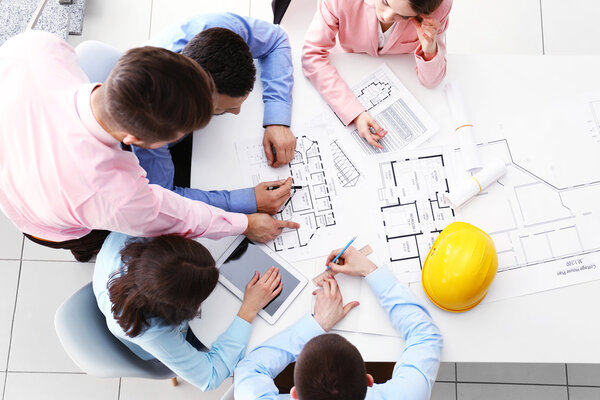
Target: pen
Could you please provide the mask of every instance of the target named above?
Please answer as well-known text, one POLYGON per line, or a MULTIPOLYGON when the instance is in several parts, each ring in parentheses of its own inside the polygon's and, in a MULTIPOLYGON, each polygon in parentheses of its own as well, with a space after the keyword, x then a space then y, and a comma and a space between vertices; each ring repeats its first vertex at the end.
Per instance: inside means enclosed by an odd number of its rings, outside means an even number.
MULTIPOLYGON (((354 242, 357 237, 358 236, 354 236, 350 241, 338 254, 332 261, 331 263, 335 263, 348 247, 354 242)), ((326 265, 327 269, 330 269, 329 265, 326 265)))
MULTIPOLYGON (((291 188, 293 190, 299 190, 303 188, 303 186, 296 185, 292 185, 291 188)), ((281 186, 276 185, 274 186, 269 186, 268 185, 267 190, 275 190, 279 188, 281 186)))

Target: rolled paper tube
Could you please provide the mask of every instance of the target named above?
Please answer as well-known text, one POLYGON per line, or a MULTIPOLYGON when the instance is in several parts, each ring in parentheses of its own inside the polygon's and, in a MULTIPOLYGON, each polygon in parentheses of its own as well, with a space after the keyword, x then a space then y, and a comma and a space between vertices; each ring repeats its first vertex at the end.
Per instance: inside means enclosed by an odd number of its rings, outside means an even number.
POLYGON ((474 173, 481 169, 483 165, 478 153, 474 138, 474 129, 471 121, 468 116, 460 87, 457 81, 452 81, 445 85, 446 96, 453 119, 455 132, 458 136, 459 144, 464 165, 467 172, 474 173))
POLYGON ((453 209, 457 209, 470 199, 482 191, 488 186, 503 176, 506 172, 506 166, 501 160, 493 160, 477 173, 463 182, 449 193, 445 193, 445 198, 453 209))

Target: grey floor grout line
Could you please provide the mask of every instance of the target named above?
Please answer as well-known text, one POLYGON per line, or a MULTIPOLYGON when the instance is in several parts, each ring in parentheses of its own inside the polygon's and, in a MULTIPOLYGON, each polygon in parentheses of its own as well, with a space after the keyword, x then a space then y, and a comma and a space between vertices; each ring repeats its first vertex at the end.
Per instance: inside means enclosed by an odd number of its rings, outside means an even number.
POLYGON ((11 370, 6 372, 8 375, 8 373, 21 374, 43 374, 62 375, 88 375, 84 372, 76 372, 54 371, 31 371, 15 370, 11 370))
POLYGON ((455 376, 454 382, 455 386, 455 400, 458 400, 458 381, 457 364, 459 364, 455 362, 454 364, 455 376))
POLYGON ((121 388, 122 378, 119 378, 118 394, 117 400, 120 400, 121 388))
POLYGON ((571 399, 570 398, 569 389, 568 372, 568 368, 567 363, 564 364, 565 368, 565 374, 567 389, 567 400, 571 399))
POLYGON ((155 0, 151 0, 150 9, 149 23, 148 34, 148 41, 151 37, 152 27, 153 6, 153 1, 155 0))
MULTIPOLYGON (((2 400, 4 400, 7 381, 8 381, 8 367, 10 359, 11 348, 12 344, 12 339, 14 327, 14 323, 16 312, 18 295, 19 291, 21 273, 22 269, 23 262, 22 257, 19 263, 19 270, 17 280, 17 285, 15 293, 15 300, 13 309, 13 313, 11 321, 11 327, 10 331, 8 351, 7 356, 6 367, 6 371, 2 393, 2 400)), ((24 248, 24 239, 22 242, 21 254, 23 254, 24 248)))

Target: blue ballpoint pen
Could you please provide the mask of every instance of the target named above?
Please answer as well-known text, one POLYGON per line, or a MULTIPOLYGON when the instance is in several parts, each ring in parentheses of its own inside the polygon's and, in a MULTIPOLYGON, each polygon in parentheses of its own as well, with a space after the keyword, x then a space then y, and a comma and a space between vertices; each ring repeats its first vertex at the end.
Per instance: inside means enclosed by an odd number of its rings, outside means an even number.
MULTIPOLYGON (((339 258, 355 240, 357 237, 358 236, 354 236, 350 241, 338 254, 332 261, 332 263, 335 263, 339 258)), ((328 270, 332 268, 328 267, 330 266, 328 265, 326 266, 328 270)))

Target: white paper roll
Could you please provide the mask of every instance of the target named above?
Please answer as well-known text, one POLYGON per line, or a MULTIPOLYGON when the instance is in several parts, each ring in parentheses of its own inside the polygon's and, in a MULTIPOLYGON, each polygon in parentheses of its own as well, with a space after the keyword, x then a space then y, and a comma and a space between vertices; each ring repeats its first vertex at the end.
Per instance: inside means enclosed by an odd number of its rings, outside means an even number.
POLYGON ((488 186, 503 176, 506 172, 506 167, 503 161, 495 159, 488 164, 479 172, 472 176, 452 190, 451 193, 446 193, 445 198, 450 204, 453 209, 457 209, 470 199, 482 191, 488 186))
POLYGON ((483 165, 479 156, 476 145, 474 140, 473 127, 472 123, 467 114, 461 90, 457 81, 452 81, 446 84, 445 89, 446 96, 453 119, 455 132, 458 135, 459 145, 461 149, 461 157, 463 160, 466 171, 471 173, 475 173, 481 169, 483 165))

